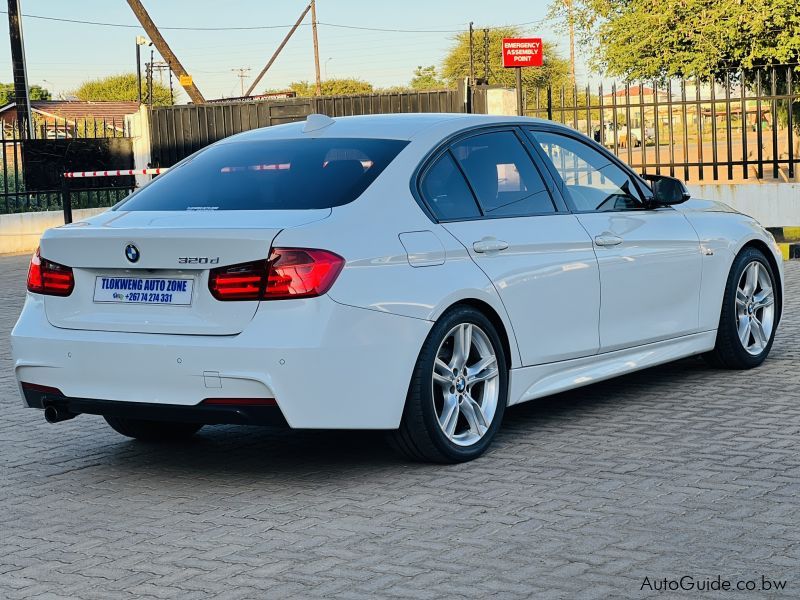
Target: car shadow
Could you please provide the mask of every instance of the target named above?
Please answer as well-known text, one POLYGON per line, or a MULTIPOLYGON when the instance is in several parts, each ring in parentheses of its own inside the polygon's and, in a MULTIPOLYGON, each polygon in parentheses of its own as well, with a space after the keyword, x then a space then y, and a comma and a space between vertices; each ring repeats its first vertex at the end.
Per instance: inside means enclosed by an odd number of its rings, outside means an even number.
MULTIPOLYGON (((143 474, 163 475, 176 472, 181 478, 198 476, 206 480, 225 480, 245 476, 254 480, 330 481, 332 474, 350 479, 362 477, 381 478, 399 469, 469 469, 473 463, 457 465, 428 465, 407 460, 394 452, 385 441, 383 432, 371 431, 290 430, 271 427, 207 426, 191 440, 186 442, 154 444, 116 438, 104 450, 104 465, 113 469, 140 469, 143 474)), ((536 436, 536 430, 569 418, 576 418, 587 412, 606 412, 630 402, 632 393, 645 394, 673 386, 676 377, 686 377, 689 373, 709 370, 698 358, 676 362, 508 408, 494 447, 512 446, 520 435, 536 436)))
POLYGON ((687 379, 691 374, 713 371, 700 357, 690 357, 671 363, 642 370, 510 407, 506 413, 504 422, 506 426, 519 422, 537 420, 545 422, 549 419, 560 419, 565 415, 579 411, 589 410, 606 411, 615 406, 623 406, 630 402, 631 393, 641 394, 660 389, 667 389, 673 387, 676 380, 687 379))

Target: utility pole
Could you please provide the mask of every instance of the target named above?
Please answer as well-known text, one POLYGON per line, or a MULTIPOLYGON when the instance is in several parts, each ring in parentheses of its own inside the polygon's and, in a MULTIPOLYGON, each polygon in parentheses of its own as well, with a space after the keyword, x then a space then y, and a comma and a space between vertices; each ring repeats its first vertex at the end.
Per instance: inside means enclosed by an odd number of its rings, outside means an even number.
POLYGON ((170 72, 170 66, 167 62, 161 61, 157 61, 152 64, 152 69, 158 72, 159 82, 162 86, 164 83, 164 71, 170 72))
POLYGON ((8 0, 8 14, 13 76, 18 127, 20 137, 30 139, 34 138, 33 125, 28 88, 27 74, 22 30, 20 0, 8 0))
POLYGON ((250 96, 257 85, 275 61, 291 37, 300 25, 305 17, 312 8, 312 3, 310 3, 303 11, 296 22, 284 38, 265 66, 258 75, 245 94, 245 96, 250 96))
POLYGON ((237 76, 240 80, 241 96, 244 97, 244 81, 247 76, 247 73, 252 69, 248 67, 246 68, 239 68, 231 69, 232 72, 237 73, 237 76))
MULTIPOLYGON (((154 45, 161 55, 171 66, 179 77, 179 81, 184 78, 191 80, 188 73, 182 65, 167 43, 150 17, 140 0, 127 0, 130 7, 154 45)), ((185 85, 182 80, 181 84, 184 88, 191 99, 196 104, 201 104, 205 103, 205 99, 193 81, 185 85)))
POLYGON ((474 57, 473 50, 474 52, 474 23, 470 20, 469 27, 469 83, 472 87, 475 82, 474 57))
POLYGON ((315 0, 311 0, 310 4, 311 8, 312 32, 315 67, 316 81, 316 95, 321 96, 322 92, 320 73, 320 67, 319 50, 317 28, 316 5, 315 0))
POLYGON ((567 15, 570 43, 570 76, 573 87, 576 86, 575 53, 574 15, 572 0, 564 0, 564 3, 567 10, 567 15))

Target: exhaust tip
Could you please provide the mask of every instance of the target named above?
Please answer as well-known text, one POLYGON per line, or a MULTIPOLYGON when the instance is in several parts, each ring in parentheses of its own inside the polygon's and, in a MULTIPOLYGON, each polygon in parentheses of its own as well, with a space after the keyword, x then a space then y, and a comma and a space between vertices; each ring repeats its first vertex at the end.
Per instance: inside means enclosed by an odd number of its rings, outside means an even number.
POLYGON ((58 422, 58 410, 53 406, 47 406, 44 410, 44 416, 45 420, 49 423, 54 423, 58 422))
POLYGON ((77 416, 77 414, 62 410, 53 405, 47 405, 44 410, 44 417, 47 422, 52 424, 71 419, 77 416))

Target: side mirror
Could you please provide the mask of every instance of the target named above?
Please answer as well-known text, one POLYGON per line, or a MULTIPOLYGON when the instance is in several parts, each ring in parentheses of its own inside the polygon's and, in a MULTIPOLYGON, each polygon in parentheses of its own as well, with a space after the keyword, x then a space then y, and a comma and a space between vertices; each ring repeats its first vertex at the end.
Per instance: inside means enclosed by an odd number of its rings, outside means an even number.
POLYGON ((691 196, 688 190, 682 181, 673 177, 663 175, 647 174, 643 174, 642 178, 650 182, 653 193, 652 203, 656 205, 673 205, 682 203, 688 200, 691 196))

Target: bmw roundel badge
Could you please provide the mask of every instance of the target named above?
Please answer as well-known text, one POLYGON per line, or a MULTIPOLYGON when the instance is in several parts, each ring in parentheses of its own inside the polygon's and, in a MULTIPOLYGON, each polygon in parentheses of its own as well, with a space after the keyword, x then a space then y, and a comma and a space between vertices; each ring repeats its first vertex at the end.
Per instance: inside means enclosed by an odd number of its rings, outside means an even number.
POLYGON ((140 256, 140 252, 138 248, 133 244, 128 244, 125 249, 125 255, 129 262, 135 263, 139 260, 140 256))

